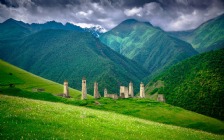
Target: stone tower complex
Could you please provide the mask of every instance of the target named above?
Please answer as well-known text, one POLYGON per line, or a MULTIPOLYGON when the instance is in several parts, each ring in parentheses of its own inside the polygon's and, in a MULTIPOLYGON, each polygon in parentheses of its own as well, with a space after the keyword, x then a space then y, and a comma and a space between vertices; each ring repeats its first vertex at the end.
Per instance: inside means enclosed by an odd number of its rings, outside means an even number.
POLYGON ((86 82, 86 78, 84 76, 82 79, 82 95, 81 99, 83 100, 87 98, 87 91, 86 82))
POLYGON ((98 90, 98 83, 96 82, 94 82, 94 98, 97 98, 95 99, 100 98, 100 96, 98 90))
POLYGON ((129 95, 130 97, 134 97, 133 87, 133 83, 131 81, 129 84, 129 95))
POLYGON ((65 97, 69 97, 69 93, 68 82, 66 79, 64 82, 64 92, 63 92, 65 97))
POLYGON ((141 98, 145 98, 145 90, 144 85, 141 81, 140 88, 140 96, 141 98))
MULTIPOLYGON (((122 86, 120 86, 120 95, 119 95, 116 93, 114 93, 108 94, 108 92, 106 88, 104 90, 104 97, 109 98, 115 99, 122 98, 132 98, 134 97, 134 93, 133 84, 134 83, 130 82, 128 87, 122 86)), ((82 79, 82 94, 81 98, 82 100, 87 99, 87 88, 86 79, 84 76, 82 79)), ((96 82, 94 82, 94 98, 97 99, 101 97, 99 93, 98 87, 98 83, 96 82)), ((141 81, 140 86, 140 98, 145 98, 145 88, 143 83, 141 81)), ((68 83, 66 80, 64 83, 64 92, 63 96, 65 97, 69 97, 68 84, 68 83)), ((159 95, 157 100, 164 102, 165 102, 165 97, 164 99, 163 95, 159 95)))
POLYGON ((123 98, 129 98, 129 95, 128 88, 124 86, 120 86, 120 97, 123 98))

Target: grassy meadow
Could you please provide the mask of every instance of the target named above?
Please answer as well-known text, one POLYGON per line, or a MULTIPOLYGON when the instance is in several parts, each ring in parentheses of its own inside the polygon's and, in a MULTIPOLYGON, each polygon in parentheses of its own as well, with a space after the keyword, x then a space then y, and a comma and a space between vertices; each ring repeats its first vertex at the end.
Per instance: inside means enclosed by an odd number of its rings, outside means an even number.
MULTIPOLYGON (((1 60, 0 61, 0 82, 0 86, 4 87, 8 87, 9 84, 14 84, 16 87, 17 88, 28 91, 32 91, 35 88, 41 88, 45 89, 45 92, 56 94, 64 93, 63 92, 63 83, 59 84, 55 82, 45 79, 33 74, 27 72, 21 69, 1 60)), ((74 98, 81 98, 81 92, 77 90, 70 88, 69 91, 70 91, 70 95, 74 98)), ((80 85, 81 83, 81 78, 80 80, 80 85)))
POLYGON ((162 124, 149 121, 133 117, 122 115, 115 113, 103 111, 99 111, 83 107, 79 107, 70 105, 66 105, 61 103, 54 103, 50 102, 27 99, 22 98, 3 95, 0 95, 0 113, 0 139, 157 139, 174 139, 190 140, 199 139, 223 139, 224 136, 217 135, 200 131, 197 131, 190 129, 167 125, 162 124))

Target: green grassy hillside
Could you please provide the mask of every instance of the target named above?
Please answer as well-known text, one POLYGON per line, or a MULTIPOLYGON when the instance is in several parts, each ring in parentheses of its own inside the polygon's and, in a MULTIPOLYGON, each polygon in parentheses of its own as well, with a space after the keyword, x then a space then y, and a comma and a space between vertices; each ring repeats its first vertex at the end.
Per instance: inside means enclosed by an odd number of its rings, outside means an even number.
POLYGON ((198 52, 204 52, 214 50, 216 50, 224 47, 224 14, 222 15, 217 17, 213 19, 208 21, 200 26, 196 29, 192 31, 186 32, 174 32, 170 34, 185 41, 186 41, 190 43, 198 52))
MULTIPOLYGON (((134 62, 115 52, 106 46, 102 44, 99 40, 91 35, 91 33, 71 31, 65 30, 53 30, 46 30, 35 33, 32 34, 16 41, 0 41, 0 57, 4 60, 42 77, 52 80, 56 82, 61 83, 66 79, 70 81, 70 86, 76 89, 81 89, 81 80, 84 75, 87 79, 88 93, 93 95, 93 84, 96 80, 99 84, 100 93, 102 94, 104 87, 108 89, 109 93, 119 93, 119 85, 127 85, 131 80, 135 85, 139 85, 141 80, 146 76, 146 73, 141 66, 138 65, 134 62)), ((134 89, 138 91, 139 86, 134 89)))
MULTIPOLYGON (((55 94, 63 93, 63 85, 53 82, 40 77, 25 71, 19 68, 0 60, 0 87, 5 88, 9 87, 9 84, 14 84, 16 88, 23 89, 21 90, 33 91, 33 89, 37 88, 41 88, 45 89, 45 92, 47 92, 55 94)), ((81 92, 77 90, 70 88, 69 90, 72 97, 81 99, 80 98, 81 96, 81 92)))
POLYGON ((88 100, 82 100, 75 98, 63 98, 44 92, 37 92, 33 93, 33 92, 26 91, 16 88, 1 88, 1 94, 7 95, 27 98, 31 99, 48 101, 53 102, 59 102, 72 105, 79 106, 83 106, 94 109, 107 111, 122 114, 139 118, 156 122, 189 128, 192 128, 197 130, 201 130, 217 134, 224 134, 224 124, 222 121, 199 114, 176 107, 164 103, 160 103, 149 99, 123 99, 115 100, 106 98, 102 98, 97 100, 92 99, 88 96, 88 100))
POLYGON ((156 78, 148 84, 148 93, 156 93, 164 94, 166 98, 167 103, 177 106, 203 114, 218 118, 223 120, 224 118, 224 69, 223 64, 224 66, 224 49, 220 50, 201 54, 186 60, 174 66, 161 74, 156 78), (164 87, 156 88, 152 91, 152 86, 159 80, 164 82, 164 87))
POLYGON ((152 100, 148 99, 124 99, 116 100, 105 98, 100 99, 96 100, 89 96, 87 100, 80 100, 80 92, 73 89, 69 89, 73 98, 62 98, 58 96, 54 96, 53 94, 61 93, 63 89, 62 85, 61 85, 39 77, 22 70, 0 60, 0 77, 1 81, 0 90, 0 94, 27 98, 31 99, 48 101, 53 102, 60 102, 66 104, 74 105, 79 106, 85 106, 85 107, 99 110, 103 110, 117 113, 131 116, 143 119, 161 123, 190 128, 201 130, 218 134, 224 134, 224 123, 218 120, 205 116, 189 111, 163 103, 156 102, 152 100), (32 89, 35 88, 45 88, 45 92, 33 92, 32 89), (12 83, 16 85, 12 89, 7 86, 12 83))
POLYGON ((140 22, 133 19, 128 20, 124 21, 113 29, 101 35, 100 38, 101 42, 102 42, 114 50, 127 57, 135 61, 139 64, 143 66, 148 72, 152 73, 157 71, 162 70, 166 67, 170 66, 184 59, 197 54, 195 50, 191 46, 191 45, 183 41, 174 38, 169 36, 165 32, 160 29, 153 27, 150 23, 140 22))
POLYGON ((58 103, 52 103, 43 101, 39 101, 21 98, 0 95, 0 113, 0 138, 3 139, 72 139, 144 139, 179 139, 193 140, 196 139, 224 139, 223 135, 221 136, 199 131, 196 131, 189 129, 166 125, 140 119, 117 114, 108 112, 100 111, 58 103))

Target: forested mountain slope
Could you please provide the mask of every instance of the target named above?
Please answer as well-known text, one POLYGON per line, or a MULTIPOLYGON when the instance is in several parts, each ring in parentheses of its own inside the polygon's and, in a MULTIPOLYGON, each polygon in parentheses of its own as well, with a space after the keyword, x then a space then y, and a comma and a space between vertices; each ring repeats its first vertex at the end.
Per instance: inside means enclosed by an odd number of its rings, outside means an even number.
POLYGON ((123 55, 135 61, 139 64, 143 66, 147 71, 151 73, 163 70, 163 69, 183 60, 198 53, 192 48, 190 44, 170 36, 166 33, 160 29, 153 26, 149 23, 145 22, 140 22, 134 19, 130 19, 124 21, 113 29, 101 35, 100 40, 105 44, 110 47, 114 50, 123 55))
POLYGON ((147 85, 149 87, 145 90, 148 90, 148 93, 154 93, 165 94, 166 102, 173 105, 182 107, 186 109, 191 110, 203 114, 218 118, 223 120, 224 118, 224 69, 223 64, 224 66, 224 49, 205 53, 195 56, 177 64, 169 69, 170 70, 165 71, 147 85), (155 88, 154 91, 149 90, 158 80, 163 81, 164 85, 159 88, 155 88))

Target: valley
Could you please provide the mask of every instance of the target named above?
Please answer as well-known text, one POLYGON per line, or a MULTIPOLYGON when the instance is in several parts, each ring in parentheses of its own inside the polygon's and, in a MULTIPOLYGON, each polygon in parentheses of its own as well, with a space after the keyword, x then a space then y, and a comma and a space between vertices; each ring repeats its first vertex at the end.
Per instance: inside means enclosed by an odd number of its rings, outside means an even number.
MULTIPOLYGON (((88 80, 87 84, 89 88, 89 93, 93 93, 93 86, 89 83, 94 83, 95 80, 102 84, 98 85, 101 89, 108 88, 110 92, 115 93, 119 92, 117 90, 121 84, 128 84, 131 80, 135 84, 139 83, 141 79, 147 75, 147 73, 141 66, 119 54, 113 51, 109 48, 104 45, 96 38, 92 34, 88 32, 82 32, 70 30, 52 29, 47 29, 24 37, 21 39, 12 41, 8 41, 2 38, 2 44, 0 48, 1 53, 0 56, 3 59, 15 65, 28 71, 48 79, 52 80, 61 84, 64 80, 68 80, 70 82, 70 86, 77 89, 81 89, 80 79, 82 79, 82 77, 86 77, 88 80)), ((16 24, 17 24, 17 21, 12 21, 16 24)), ((11 30, 10 26, 7 30, 11 30)), ((136 92, 139 90, 135 88, 136 92)), ((102 95, 103 91, 100 92, 102 95)))
POLYGON ((126 19, 112 29, 104 33, 100 33, 93 28, 83 28, 69 23, 63 24, 59 22, 51 21, 41 24, 34 23, 30 24, 12 19, 7 20, 0 24, 0 129, 0 139, 30 139, 34 138, 41 139, 89 139, 137 139, 187 139, 223 139, 224 129, 223 120, 224 116, 223 91, 224 72, 223 65, 224 60, 223 31, 223 14, 204 23, 194 30, 173 32, 168 32, 147 22, 139 21, 135 19, 126 19), (133 95, 126 97, 126 86, 133 82, 133 95), (68 85, 69 96, 65 98, 62 84, 65 80, 68 85), (87 98, 82 98, 82 79, 85 79, 87 98), (94 82, 98 82, 97 87, 99 99, 94 98, 94 82), (140 83, 145 85, 145 96, 140 95, 140 83), (120 86, 124 86, 124 95, 119 95, 120 86), (158 96, 164 97, 164 102, 158 101, 158 96), (113 95, 119 99, 107 98, 113 95), (110 95, 105 96, 105 88, 110 95))

